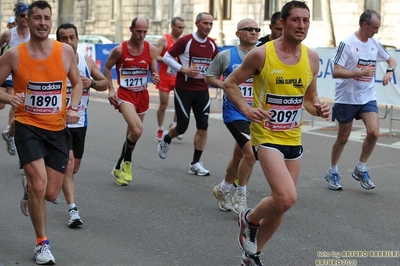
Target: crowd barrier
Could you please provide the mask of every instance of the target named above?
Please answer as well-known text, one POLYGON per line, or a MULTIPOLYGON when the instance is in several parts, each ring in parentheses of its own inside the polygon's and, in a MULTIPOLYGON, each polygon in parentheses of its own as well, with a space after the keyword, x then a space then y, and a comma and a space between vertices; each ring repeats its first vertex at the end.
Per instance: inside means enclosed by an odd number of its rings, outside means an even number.
MULTIPOLYGON (((382 119, 389 117, 390 121, 389 136, 392 136, 392 121, 400 121, 400 117, 395 117, 393 114, 393 108, 400 107, 400 86, 397 80, 398 75, 400 78, 400 67, 397 67, 393 76, 393 80, 389 85, 385 86, 382 85, 382 80, 387 68, 387 62, 382 62, 377 65, 377 70, 375 76, 375 88, 377 95, 377 101, 379 105, 385 106, 385 111, 384 115, 379 117, 382 119)), ((332 75, 333 71, 333 65, 332 58, 335 48, 316 48, 314 49, 319 55, 320 59, 320 69, 318 74, 317 85, 319 97, 332 101, 334 100, 335 92, 335 81, 332 75)), ((99 44, 79 43, 78 48, 78 52, 90 57, 94 60, 102 72, 104 71, 104 64, 113 48, 118 45, 117 43, 109 44, 99 44)), ((387 50, 396 61, 400 66, 400 50, 387 50)), ((112 72, 113 79, 117 79, 117 77, 114 65, 112 72)), ((221 46, 223 47, 218 47, 220 51, 230 48, 234 46, 221 46)), ((222 92, 217 88, 217 97, 222 97, 222 92)), ((149 79, 151 82, 151 75, 149 79)))

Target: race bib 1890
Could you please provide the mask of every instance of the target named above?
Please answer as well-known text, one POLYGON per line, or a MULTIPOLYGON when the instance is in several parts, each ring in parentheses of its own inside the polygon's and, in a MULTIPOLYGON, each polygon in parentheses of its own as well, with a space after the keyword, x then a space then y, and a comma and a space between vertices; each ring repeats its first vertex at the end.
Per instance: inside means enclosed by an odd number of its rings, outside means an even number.
POLYGON ((26 94, 25 99, 25 111, 35 114, 52 114, 60 112, 62 105, 62 93, 63 83, 62 81, 44 82, 36 82, 30 81, 27 86, 26 94))

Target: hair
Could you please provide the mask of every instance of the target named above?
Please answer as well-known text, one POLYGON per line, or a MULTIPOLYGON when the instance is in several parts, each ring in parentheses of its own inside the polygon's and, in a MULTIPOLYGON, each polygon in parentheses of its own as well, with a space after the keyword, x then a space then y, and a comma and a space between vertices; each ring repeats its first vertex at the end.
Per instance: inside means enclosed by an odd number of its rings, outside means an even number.
POLYGON ((171 24, 175 26, 176 25, 176 21, 179 21, 184 22, 184 20, 180 17, 173 17, 171 21, 171 24))
POLYGON ((75 30, 75 34, 77 38, 78 36, 78 34, 77 29, 75 25, 70 23, 64 23, 60 25, 59 25, 56 32, 56 37, 57 41, 60 41, 59 31, 62 29, 68 29, 73 28, 75 30))
MULTIPOLYGON (((131 27, 134 28, 135 28, 138 18, 139 17, 137 17, 133 19, 131 23, 131 27)), ((145 19, 147 22, 149 25, 149 21, 146 19, 145 19)))
POLYGON ((200 20, 201 20, 203 15, 210 15, 211 17, 211 14, 206 12, 203 12, 199 13, 196 17, 196 22, 200 22, 200 20))
POLYGON ((31 16, 33 12, 33 8, 36 7, 42 10, 49 8, 51 14, 52 12, 51 5, 46 1, 40 0, 39 1, 35 1, 30 4, 28 8, 28 17, 30 17, 31 16))
POLYGON ((269 24, 273 25, 277 24, 277 23, 279 20, 281 16, 281 12, 277 11, 279 12, 275 12, 271 17, 271 23, 269 24))
POLYGON ((13 8, 14 13, 16 16, 21 13, 24 12, 26 12, 28 9, 29 4, 21 2, 17 2, 15 5, 14 10, 13 8))
POLYGON ((364 21, 365 22, 368 24, 370 24, 372 19, 372 16, 375 15, 376 15, 379 20, 382 18, 380 16, 376 11, 368 9, 362 13, 359 20, 359 26, 361 27, 364 21))
POLYGON ((306 9, 309 11, 309 9, 306 3, 307 2, 292 0, 294 1, 287 2, 282 8, 280 16, 285 22, 290 15, 290 11, 295 8, 299 8, 306 9))

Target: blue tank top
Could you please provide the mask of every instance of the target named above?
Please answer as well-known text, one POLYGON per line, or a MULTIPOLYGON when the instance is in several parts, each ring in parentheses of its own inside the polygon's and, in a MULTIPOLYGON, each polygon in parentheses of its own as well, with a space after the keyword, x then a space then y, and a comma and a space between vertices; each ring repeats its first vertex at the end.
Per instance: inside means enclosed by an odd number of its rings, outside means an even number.
MULTIPOLYGON (((223 119, 224 123, 233 122, 231 121, 240 120, 249 121, 243 113, 238 109, 235 106, 227 97, 226 93, 224 93, 223 102, 223 119)), ((230 49, 230 59, 229 64, 224 74, 224 80, 239 66, 241 65, 242 61, 240 57, 236 46, 230 49)), ((252 106, 253 98, 253 76, 238 86, 241 91, 242 95, 250 106, 252 106)))

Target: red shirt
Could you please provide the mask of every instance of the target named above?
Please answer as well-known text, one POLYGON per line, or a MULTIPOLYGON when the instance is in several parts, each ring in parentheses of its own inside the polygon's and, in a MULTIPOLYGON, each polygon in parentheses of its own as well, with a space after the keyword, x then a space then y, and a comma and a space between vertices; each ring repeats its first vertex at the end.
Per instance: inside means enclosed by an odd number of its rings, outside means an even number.
POLYGON ((167 52, 173 57, 178 57, 178 62, 185 67, 195 66, 200 69, 200 73, 195 77, 193 78, 186 75, 181 72, 178 72, 176 80, 176 87, 180 89, 193 91, 208 90, 208 85, 204 81, 205 75, 212 60, 218 54, 218 49, 214 40, 208 37, 202 40, 195 33, 184 36, 176 41, 176 42, 167 52))

